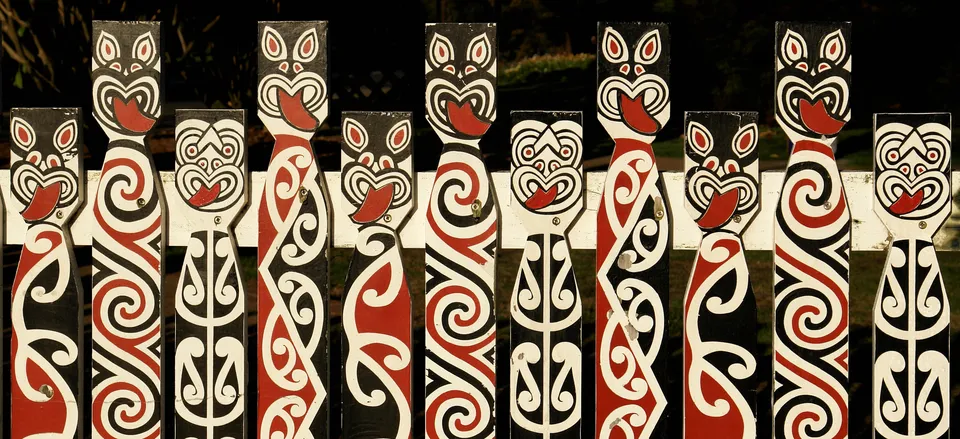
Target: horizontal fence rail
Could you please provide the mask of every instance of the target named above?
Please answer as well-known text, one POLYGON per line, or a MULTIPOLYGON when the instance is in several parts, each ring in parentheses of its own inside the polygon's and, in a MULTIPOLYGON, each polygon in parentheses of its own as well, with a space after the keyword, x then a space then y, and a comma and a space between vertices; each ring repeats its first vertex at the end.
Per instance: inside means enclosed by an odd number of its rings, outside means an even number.
MULTIPOLYGON (((890 235, 873 210, 873 174, 869 172, 842 172, 842 177, 852 215, 852 251, 886 251, 890 235)), ((772 250, 774 213, 784 175, 783 171, 769 171, 761 173, 761 209, 742 236, 747 250, 772 250)), ((702 233, 684 208, 683 174, 679 172, 663 172, 663 176, 673 222, 673 249, 697 250, 702 233)), ((569 242, 573 249, 594 249, 596 244, 596 217, 605 172, 588 172, 585 179, 586 205, 583 213, 569 232, 569 242)), ((502 249, 522 249, 527 239, 526 231, 512 208, 508 172, 493 172, 492 177, 497 195, 501 219, 500 241, 502 249)), ((168 209, 168 246, 185 247, 192 232, 202 226, 190 223, 190 218, 182 213, 187 211, 187 206, 174 189, 174 172, 160 172, 168 209)), ((324 172, 333 218, 333 246, 337 248, 354 248, 359 230, 341 207, 340 172, 324 172)), ((424 249, 425 212, 435 172, 419 172, 416 180, 417 203, 409 220, 399 234, 404 248, 424 249)), ((250 202, 236 225, 237 246, 252 248, 257 246, 257 210, 250 207, 259 205, 265 181, 265 172, 253 172, 250 176, 250 202)), ((10 170, 0 170, 0 187, 6 211, 5 226, 6 245, 21 245, 27 227, 18 213, 10 211, 10 170)), ((94 226, 92 206, 88 201, 82 208, 71 228, 75 246, 91 246, 91 231, 94 226)), ((939 251, 955 251, 960 249, 956 242, 957 232, 960 227, 960 212, 956 212, 932 239, 939 251)), ((99 185, 100 171, 88 171, 86 188, 88 200, 92 200, 99 185)), ((960 172, 952 172, 952 188, 960 188, 960 172)))

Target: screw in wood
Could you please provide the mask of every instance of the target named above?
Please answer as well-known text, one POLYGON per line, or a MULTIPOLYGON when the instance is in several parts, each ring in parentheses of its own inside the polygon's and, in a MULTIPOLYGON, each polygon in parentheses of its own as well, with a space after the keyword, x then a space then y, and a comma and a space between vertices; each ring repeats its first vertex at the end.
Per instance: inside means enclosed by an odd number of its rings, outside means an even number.
POLYGON ((63 214, 62 211, 57 211, 56 213, 56 217, 59 219, 61 219, 63 218, 63 214))
POLYGON ((299 198, 301 202, 305 202, 308 193, 306 189, 305 188, 301 186, 299 189, 299 198))
POLYGON ((146 202, 143 198, 138 198, 137 203, 137 205, 141 207, 145 206, 146 202))
POLYGON ((919 224, 919 228, 921 229, 925 229, 927 227, 927 223, 924 221, 920 221, 919 224))
POLYGON ((471 204, 471 208, 473 217, 478 220, 480 219, 482 210, 482 203, 479 199, 475 199, 471 204))
POLYGON ((391 222, 392 220, 392 216, 390 214, 386 214, 384 217, 385 222, 391 222))
POLYGON ((656 197, 654 201, 655 201, 655 217, 658 221, 664 217, 665 211, 664 213, 662 198, 660 197, 656 197))
POLYGON ((554 217, 552 221, 552 224, 555 225, 559 225, 560 223, 560 219, 556 217, 554 217))
POLYGON ((214 219, 214 223, 216 224, 220 224, 221 222, 221 218, 220 216, 216 216, 214 219))
POLYGON ((41 393, 45 395, 48 398, 52 398, 54 394, 53 388, 49 385, 45 384, 42 384, 39 389, 41 393))
POLYGON ((832 207, 832 203, 828 201, 824 203, 824 206, 825 210, 830 210, 832 207))
POLYGON ((736 223, 740 223, 741 221, 741 216, 739 215, 735 215, 733 219, 734 222, 736 223))

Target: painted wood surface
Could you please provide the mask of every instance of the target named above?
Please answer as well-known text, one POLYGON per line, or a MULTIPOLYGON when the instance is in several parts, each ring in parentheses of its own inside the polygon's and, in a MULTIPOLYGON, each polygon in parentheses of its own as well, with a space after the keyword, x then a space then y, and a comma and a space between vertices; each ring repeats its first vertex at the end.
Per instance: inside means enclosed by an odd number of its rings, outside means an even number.
POLYGON ((669 69, 669 34, 667 25, 662 23, 599 23, 597 117, 615 144, 603 186, 597 214, 596 382, 596 436, 601 439, 620 434, 633 438, 665 437, 666 382, 666 354, 662 349, 666 339, 669 281, 670 222, 664 188, 651 143, 670 116, 669 69))
POLYGON ((176 192, 192 209, 179 212, 190 220, 193 232, 187 247, 175 298, 175 346, 174 350, 175 410, 174 436, 180 438, 224 438, 241 439, 246 437, 247 355, 246 293, 237 262, 237 249, 231 229, 247 201, 247 173, 245 135, 245 110, 176 110, 176 192))
POLYGON ((263 186, 255 191, 260 194, 258 217, 258 429, 260 437, 273 436, 307 438, 326 438, 329 433, 329 334, 328 309, 329 295, 328 264, 330 217, 322 178, 309 141, 328 115, 327 23, 322 21, 260 22, 258 26, 258 116, 276 141, 263 186))
POLYGON ((562 438, 580 438, 582 391, 582 353, 581 349, 582 305, 566 238, 567 230, 583 209, 583 176, 582 165, 583 141, 582 114, 578 112, 515 111, 511 113, 511 187, 513 206, 529 235, 510 302, 510 396, 511 438, 557 437, 562 438))
POLYGON ((951 215, 953 201, 950 178, 952 119, 949 113, 922 114, 874 114, 874 157, 875 183, 874 209, 893 236, 874 307, 873 318, 873 430, 875 438, 948 438, 950 419, 950 309, 946 290, 931 237, 951 215))
POLYGON ((133 22, 93 21, 93 116, 109 138, 103 166, 93 199, 92 262, 92 432, 93 438, 163 438, 161 367, 164 352, 162 340, 162 300, 165 249, 164 220, 165 202, 150 150, 144 141, 161 114, 162 97, 160 87, 161 62, 159 22, 133 22))
POLYGON ((428 24, 425 29, 426 94, 426 119, 444 144, 435 176, 425 187, 430 188, 422 221, 410 226, 422 229, 426 258, 426 389, 425 434, 429 438, 485 439, 494 437, 496 373, 494 289, 499 218, 494 189, 479 149, 479 141, 496 117, 496 90, 497 59, 496 24, 428 24))
POLYGON ((848 333, 850 232, 852 215, 834 155, 833 146, 842 127, 850 120, 851 48, 851 26, 849 22, 827 23, 778 22, 776 29, 776 71, 775 114, 778 122, 793 144, 774 218, 774 355, 773 428, 775 438, 791 438, 799 436, 845 438, 848 434, 848 333))
POLYGON ((683 321, 684 325, 683 373, 684 393, 683 420, 683 438, 719 437, 752 439, 756 437, 757 360, 756 356, 757 306, 750 280, 741 234, 753 219, 759 207, 757 135, 757 112, 686 112, 685 119, 686 210, 705 234, 697 253, 684 299, 683 321))
POLYGON ((412 172, 412 149, 413 127, 410 113, 342 112, 343 141, 341 150, 342 192, 351 220, 361 226, 359 240, 351 261, 344 289, 342 323, 342 425, 344 438, 412 438, 412 323, 411 298, 403 266, 401 249, 396 233, 409 216, 415 202, 412 172))
POLYGON ((11 437, 18 439, 33 437, 83 438, 84 396, 82 317, 83 290, 70 234, 65 229, 84 200, 85 193, 82 166, 82 119, 78 108, 12 108, 10 121, 12 197, 8 198, 10 207, 28 225, 12 288, 11 309, 10 381, 11 385, 11 437))

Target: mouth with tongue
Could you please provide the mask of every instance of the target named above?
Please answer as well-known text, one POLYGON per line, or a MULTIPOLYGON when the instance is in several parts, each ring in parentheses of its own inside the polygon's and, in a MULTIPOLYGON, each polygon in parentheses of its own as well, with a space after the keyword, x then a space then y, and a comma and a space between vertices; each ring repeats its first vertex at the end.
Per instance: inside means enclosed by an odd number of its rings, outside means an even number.
POLYGON ((846 122, 835 118, 830 115, 826 108, 825 100, 822 98, 813 103, 806 99, 800 98, 799 103, 800 116, 804 125, 816 134, 831 136, 837 134, 846 122))
POLYGON ((901 194, 897 201, 892 204, 890 208, 891 212, 898 215, 903 215, 914 211, 921 203, 923 199, 923 191, 919 190, 914 194, 909 194, 905 189, 901 194))
POLYGON ((368 223, 376 221, 382 217, 388 209, 393 199, 393 184, 387 184, 386 186, 376 189, 371 188, 367 190, 365 197, 361 205, 356 212, 351 215, 351 219, 359 223, 368 223))
POLYGON ((39 221, 49 216, 56 207, 59 201, 62 183, 56 182, 46 186, 37 188, 29 204, 21 213, 22 217, 27 221, 39 221))
POLYGON ((453 101, 447 101, 446 106, 447 114, 451 124, 455 130, 463 134, 474 137, 478 137, 483 135, 487 131, 491 124, 483 121, 478 118, 475 113, 470 102, 459 104, 453 101))
POLYGON ((528 208, 532 210, 539 210, 549 205, 556 199, 558 192, 558 185, 555 184, 545 191, 541 188, 538 187, 534 194, 529 197, 524 204, 528 208))
POLYGON ((215 201, 221 192, 221 184, 218 183, 210 187, 203 185, 200 188, 188 201, 192 205, 196 207, 203 207, 215 201))
POLYGON ((711 229, 719 227, 723 225, 733 216, 739 201, 739 189, 731 189, 724 193, 714 192, 712 197, 705 212, 701 218, 697 220, 697 224, 702 228, 707 229, 711 229))
POLYGON ((292 95, 285 90, 278 88, 278 99, 282 115, 291 125, 300 130, 307 131, 313 131, 317 129, 319 122, 306 108, 303 103, 303 89, 299 90, 292 95))
POLYGON ((135 98, 131 97, 124 101, 118 96, 112 99, 113 110, 119 124, 127 130, 137 133, 145 133, 151 129, 157 120, 144 115, 141 111, 135 98))
POLYGON ((623 121, 632 129, 642 134, 655 134, 659 128, 659 124, 648 112, 643 103, 643 93, 638 94, 636 97, 631 98, 626 94, 621 92, 619 95, 619 103, 623 121))

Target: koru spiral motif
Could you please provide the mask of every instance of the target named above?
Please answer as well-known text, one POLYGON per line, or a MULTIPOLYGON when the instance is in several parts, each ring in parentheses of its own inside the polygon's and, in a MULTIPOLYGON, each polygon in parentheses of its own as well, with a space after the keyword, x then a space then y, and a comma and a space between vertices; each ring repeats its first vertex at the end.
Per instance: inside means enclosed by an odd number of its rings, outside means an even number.
POLYGON ((326 438, 329 434, 329 377, 328 266, 330 215, 323 189, 323 175, 316 162, 310 140, 328 114, 327 69, 327 22, 320 21, 259 22, 258 87, 258 116, 276 140, 267 171, 264 191, 259 207, 258 276, 258 436, 265 437, 326 438))
POLYGON ((850 23, 799 23, 779 22, 776 28, 776 79, 775 110, 777 121, 793 143, 775 216, 774 233, 774 312, 773 345, 774 356, 773 417, 774 437, 782 439, 799 437, 818 438, 845 438, 848 434, 848 325, 850 228, 851 216, 833 148, 838 132, 850 118, 850 23))
POLYGON ((185 217, 193 230, 188 242, 175 297, 175 334, 174 375, 176 396, 174 404, 175 418, 175 436, 181 438, 220 438, 241 439, 246 437, 246 343, 247 337, 246 296, 238 265, 235 238, 231 229, 247 201, 246 184, 245 110, 176 110, 176 161, 175 186, 180 198, 179 213, 185 217))
POLYGON ((756 145, 758 139, 757 112, 687 112, 685 119, 685 208, 704 233, 694 264, 684 299, 684 322, 683 379, 684 385, 683 438, 722 437, 752 439, 756 437, 756 356, 757 306, 750 280, 741 235, 759 209, 758 156, 756 145))
POLYGON ((10 115, 11 163, 11 211, 18 212, 28 226, 12 287, 11 310, 11 438, 37 437, 84 438, 83 369, 83 290, 74 254, 69 226, 85 195, 81 152, 82 145, 80 109, 75 108, 13 108, 10 115))
POLYGON ((159 49, 160 23, 94 21, 92 62, 94 117, 110 139, 93 205, 95 225, 92 231, 92 354, 92 433, 95 438, 125 439, 162 437, 161 363, 163 358, 162 327, 163 256, 165 252, 164 227, 165 203, 150 150, 145 144, 145 136, 155 124, 161 112, 160 77, 162 63, 159 49))
POLYGON ((952 209, 951 166, 951 115, 947 113, 923 114, 874 114, 874 175, 875 181, 874 210, 893 236, 873 311, 873 430, 875 438, 919 438, 932 439, 949 437, 950 409, 950 307, 932 238, 949 217, 952 209))
POLYGON ((343 438, 390 438, 403 439, 412 437, 412 328, 411 299, 403 267, 400 243, 397 232, 414 207, 412 152, 413 127, 410 113, 343 112, 341 125, 343 132, 341 163, 343 206, 351 220, 359 226, 359 235, 345 284, 343 302, 342 362, 343 438))
POLYGON ((529 233, 510 303, 510 410, 512 438, 556 437, 579 438, 582 406, 581 346, 582 304, 565 235, 584 207, 582 159, 583 147, 582 115, 578 112, 540 112, 519 111, 511 113, 513 125, 511 133, 511 177, 512 205, 529 233))
POLYGON ((606 438, 619 433, 629 438, 665 437, 663 421, 666 405, 666 355, 662 350, 666 337, 670 228, 670 221, 662 182, 651 143, 670 116, 669 75, 669 37, 667 24, 659 23, 599 23, 597 117, 615 143, 601 196, 597 219, 596 407, 596 437, 606 438))
POLYGON ((426 347, 425 434, 430 439, 491 439, 495 434, 495 340, 496 320, 494 300, 495 267, 499 217, 492 184, 479 149, 479 140, 496 118, 496 84, 497 62, 496 28, 495 24, 428 24, 425 29, 426 119, 444 144, 426 211, 425 251, 426 263, 426 347))

